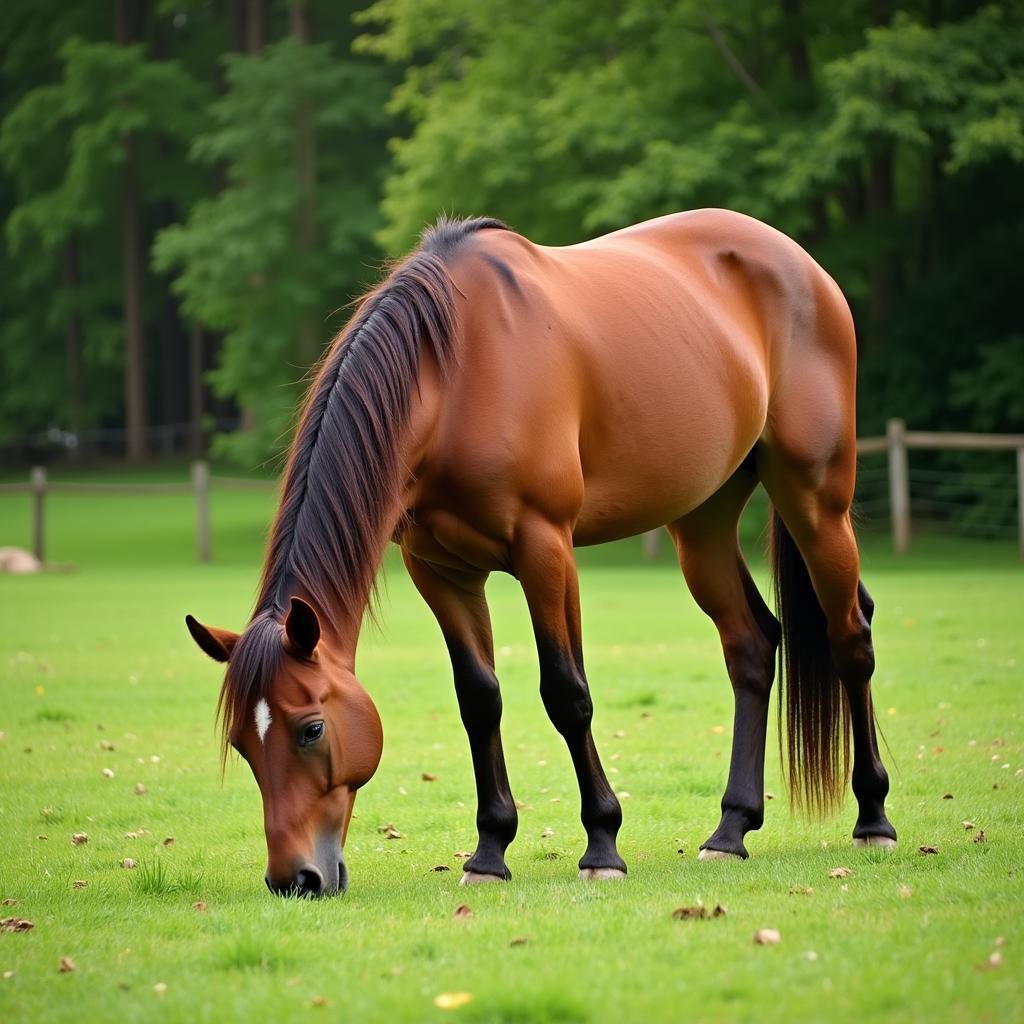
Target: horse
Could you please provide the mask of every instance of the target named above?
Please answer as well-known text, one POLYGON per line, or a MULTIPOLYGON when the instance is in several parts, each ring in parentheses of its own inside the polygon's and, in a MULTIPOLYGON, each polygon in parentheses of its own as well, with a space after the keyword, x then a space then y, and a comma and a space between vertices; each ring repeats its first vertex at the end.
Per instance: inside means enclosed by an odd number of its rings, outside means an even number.
POLYGON ((884 811, 889 781, 879 753, 871 695, 873 603, 862 582, 850 512, 855 480, 856 329, 837 283, 793 240, 759 221, 723 209, 671 214, 566 248, 535 244, 494 218, 442 219, 362 300, 324 357, 307 395, 289 455, 254 611, 242 634, 185 621, 203 652, 227 666, 218 705, 224 743, 248 761, 262 794, 268 855, 266 882, 273 893, 319 896, 347 888, 344 845, 357 791, 373 776, 382 752, 382 728, 374 704, 355 676, 356 646, 385 548, 392 541, 446 641, 475 774, 478 842, 460 880, 467 884, 510 880, 505 854, 518 828, 499 731, 502 708, 485 587, 490 572, 510 572, 523 588, 535 633, 543 707, 567 746, 579 784, 586 847, 578 867, 583 879, 624 878, 627 868, 615 845, 623 816, 591 735, 593 705, 584 666, 575 548, 624 538, 667 526, 689 591, 718 629, 735 704, 731 759, 718 827, 701 846, 700 858, 747 857, 745 835, 763 825, 765 748, 770 694, 778 655, 787 783, 794 806, 817 816, 837 809, 849 782, 858 804, 854 844, 894 847, 897 836, 884 811), (738 542, 739 516, 759 482, 770 497, 776 618, 752 580, 738 542))

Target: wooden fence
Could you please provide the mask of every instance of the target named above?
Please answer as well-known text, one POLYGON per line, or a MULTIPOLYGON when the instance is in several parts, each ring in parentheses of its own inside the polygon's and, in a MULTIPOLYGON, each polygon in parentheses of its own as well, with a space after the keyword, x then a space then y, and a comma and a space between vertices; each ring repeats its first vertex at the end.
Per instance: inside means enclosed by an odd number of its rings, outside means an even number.
MULTIPOLYGON (((1015 451, 1019 549, 1024 560, 1024 435, 908 431, 902 419, 890 419, 885 436, 858 438, 857 449, 859 455, 887 454, 890 521, 893 549, 899 555, 910 549, 912 516, 909 451, 917 450, 1015 451)), ((191 483, 78 483, 49 480, 44 467, 32 468, 29 482, 0 484, 0 493, 30 493, 33 497, 33 552, 40 561, 45 561, 46 496, 52 493, 87 495, 191 494, 195 496, 197 555, 200 562, 209 562, 213 557, 211 532, 210 495, 213 489, 231 490, 276 491, 276 481, 213 476, 205 462, 199 461, 192 464, 191 483)), ((660 531, 653 531, 643 536, 643 553, 646 558, 657 556, 660 531)))

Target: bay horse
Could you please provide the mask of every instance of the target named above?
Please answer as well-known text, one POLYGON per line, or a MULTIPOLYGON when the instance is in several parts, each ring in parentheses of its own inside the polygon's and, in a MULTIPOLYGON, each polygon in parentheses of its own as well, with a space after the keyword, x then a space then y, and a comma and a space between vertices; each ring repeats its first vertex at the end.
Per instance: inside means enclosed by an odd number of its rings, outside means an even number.
POLYGON ((491 571, 511 572, 523 587, 535 632, 543 706, 566 743, 578 780, 587 846, 578 866, 583 879, 622 878, 627 869, 615 846, 622 815, 591 734, 593 706, 584 667, 575 548, 668 526, 688 588, 718 629, 735 700, 732 753, 719 826, 701 847, 701 857, 748 856, 743 837, 763 824, 766 726, 777 651, 785 686, 787 777, 793 803, 815 814, 836 808, 849 778, 860 809, 853 834, 856 845, 895 846, 896 834, 883 809, 889 782, 878 751, 872 704, 872 602, 862 583, 850 512, 855 480, 855 331, 839 286, 793 240, 754 219, 719 209, 668 215, 568 248, 536 245, 494 219, 443 220, 423 234, 420 246, 366 295, 328 351, 309 390, 287 465, 254 613, 242 635, 185 620, 200 649, 227 666, 219 704, 224 740, 248 761, 262 794, 268 852, 267 884, 273 892, 318 896, 347 887, 343 848, 357 790, 373 776, 382 751, 382 730, 374 704, 355 676, 356 645, 386 544, 393 540, 446 640, 476 779, 478 843, 461 880, 470 883, 510 879, 504 855, 518 828, 499 732, 502 707, 484 586, 491 571), (778 620, 760 596, 740 552, 736 523, 759 481, 772 499, 772 547, 778 620))

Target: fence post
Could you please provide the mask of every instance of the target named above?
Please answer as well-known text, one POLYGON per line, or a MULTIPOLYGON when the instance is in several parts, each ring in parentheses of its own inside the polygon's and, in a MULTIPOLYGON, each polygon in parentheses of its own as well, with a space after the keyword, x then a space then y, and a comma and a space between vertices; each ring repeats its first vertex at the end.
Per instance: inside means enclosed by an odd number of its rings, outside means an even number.
POLYGON ((660 544, 660 530, 653 530, 645 532, 642 536, 643 557, 648 560, 655 560, 658 556, 660 544))
POLYGON ((892 538, 894 551, 898 554, 903 554, 909 549, 911 529, 909 475, 906 442, 906 425, 902 419, 894 418, 887 421, 888 461, 892 538))
POLYGON ((45 467, 37 466, 32 468, 30 479, 33 495, 33 528, 32 539, 34 556, 42 563, 45 559, 45 498, 47 479, 47 472, 45 467))
POLYGON ((197 521, 197 546, 198 558, 200 562, 210 562, 211 556, 210 518, 209 493, 209 467, 205 461, 199 460, 192 463, 192 481, 195 489, 197 521))
POLYGON ((1018 511, 1019 547, 1020 558, 1024 561, 1024 447, 1019 447, 1016 452, 1017 460, 1018 511))

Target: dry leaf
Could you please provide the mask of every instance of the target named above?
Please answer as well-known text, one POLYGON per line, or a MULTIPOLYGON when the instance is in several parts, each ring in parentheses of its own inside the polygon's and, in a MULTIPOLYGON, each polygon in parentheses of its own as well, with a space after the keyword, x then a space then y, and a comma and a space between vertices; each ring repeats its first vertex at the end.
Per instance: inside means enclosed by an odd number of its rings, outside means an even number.
POLYGON ((154 984, 153 989, 154 993, 161 996, 166 993, 167 989, 166 983, 160 982, 154 984))
POLYGON ((101 774, 108 779, 112 779, 116 776, 113 770, 109 768, 103 768, 101 774))
POLYGON ((14 898, 4 898, 0 904, 0 905, 7 906, 13 906, 17 904, 18 900, 14 898))
POLYGON ((912 895, 912 890, 909 886, 905 885, 901 885, 899 889, 899 895, 901 899, 909 899, 912 895))
POLYGON ((1003 964, 1003 958, 1001 953, 997 952, 993 952, 988 959, 988 964, 992 967, 1001 967, 1003 964))
POLYGON ((35 927, 34 922, 24 919, 13 917, 0 919, 0 931, 21 932, 25 932, 29 931, 35 927))
POLYGON ((767 801, 771 801, 777 798, 774 793, 766 791, 764 794, 764 799, 767 801))
POLYGON ((87 887, 88 883, 86 880, 74 880, 72 884, 74 889, 83 889, 87 887))
POLYGON ((830 870, 828 873, 828 878, 844 878, 854 876, 854 871, 846 867, 838 867, 830 870))
POLYGON ((204 912, 207 910, 207 906, 206 902, 200 900, 193 903, 193 910, 199 912, 204 912))
POLYGON ((70 973, 76 971, 76 965, 73 959, 67 956, 62 956, 59 962, 59 971, 63 973, 70 973))
POLYGON ((717 918, 726 915, 727 911, 723 904, 717 903, 714 908, 711 914, 712 918, 717 918))
POLYGON ((622 738, 626 735, 625 731, 620 729, 621 730, 617 730, 612 734, 617 738, 622 738))
POLYGON ((923 855, 931 855, 938 854, 939 850, 937 846, 929 845, 922 845, 918 847, 918 852, 923 855))
POLYGON ((975 828, 975 824, 971 821, 963 820, 962 823, 962 827, 966 830, 971 830, 975 828))
POLYGON ((516 799, 514 801, 514 806, 518 809, 525 809, 527 806, 523 801, 516 799))
POLYGON ((473 998, 472 994, 465 992, 441 993, 435 997, 434 1002, 435 1006, 442 1009, 455 1009, 471 1002, 473 998))
POLYGON ((808 896, 813 895, 815 891, 812 887, 790 886, 788 893, 792 895, 803 895, 808 896))
POLYGON ((133 791, 134 795, 143 795, 146 793, 146 789, 145 785, 141 783, 138 783, 134 786, 133 791))
POLYGON ((136 862, 131 858, 124 858, 121 862, 121 867, 127 869, 134 869, 136 866, 136 862))
POLYGON ((37 840, 42 841, 48 841, 48 836, 42 834, 38 834, 40 835, 37 835, 37 840))
POLYGON ((985 829, 979 829, 972 840, 976 843, 982 843, 986 842, 986 836, 985 829))
POLYGON ((462 904, 457 907, 453 913, 453 918, 460 919, 469 918, 473 916, 473 912, 467 904, 462 904))
POLYGON ((553 831, 549 826, 543 830, 541 834, 541 838, 548 838, 554 835, 553 831))
POLYGON ((100 748, 105 751, 115 751, 115 745, 111 742, 107 740, 102 740, 98 743, 100 748))
POLYGON ((754 933, 753 940, 755 944, 764 945, 772 945, 781 943, 781 935, 779 931, 771 928, 763 928, 758 930, 754 933))
POLYGON ((454 858, 464 860, 469 859, 472 855, 472 853, 467 851, 456 851, 452 854, 454 858))
POLYGON ((433 774, 426 772, 421 772, 421 780, 425 782, 432 782, 437 780, 437 776, 433 774))
POLYGON ((377 826, 377 831, 381 833, 390 840, 403 838, 403 834, 392 824, 391 824, 377 826))
POLYGON ((169 836, 163 840, 163 844, 166 848, 174 845, 176 841, 174 837, 169 836))
POLYGON ((509 945, 513 947, 527 944, 529 940, 527 936, 518 936, 511 939, 509 945))
POLYGON ((442 864, 434 866, 431 870, 434 872, 447 872, 451 870, 450 866, 442 864))
POLYGON ((672 919, 677 920, 682 920, 716 918, 723 916, 727 913, 726 908, 720 903, 716 904, 713 910, 709 912, 702 902, 692 906, 682 906, 675 909, 672 913, 672 919))
POLYGON ((88 842, 88 835, 83 832, 77 832, 71 835, 71 843, 75 846, 79 846, 88 842))
POLYGON ((954 797, 952 793, 948 793, 943 794, 942 800, 950 800, 954 799, 954 797))
POLYGON ((313 996, 308 1002, 309 1007, 325 1007, 329 1004, 327 999, 322 996, 313 996))

